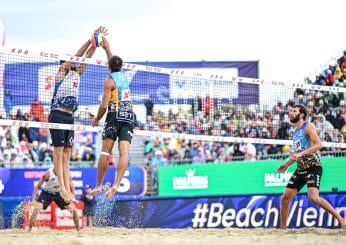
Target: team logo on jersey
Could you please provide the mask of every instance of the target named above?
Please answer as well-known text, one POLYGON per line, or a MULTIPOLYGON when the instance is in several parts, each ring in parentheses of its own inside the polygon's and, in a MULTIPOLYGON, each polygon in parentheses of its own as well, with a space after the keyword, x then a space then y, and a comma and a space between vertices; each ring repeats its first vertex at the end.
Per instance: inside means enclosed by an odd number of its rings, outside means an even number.
POLYGON ((294 142, 294 147, 296 151, 301 150, 301 144, 300 140, 298 140, 294 142))
POLYGON ((129 89, 125 89, 121 91, 121 101, 130 101, 131 99, 130 95, 130 91, 129 89))

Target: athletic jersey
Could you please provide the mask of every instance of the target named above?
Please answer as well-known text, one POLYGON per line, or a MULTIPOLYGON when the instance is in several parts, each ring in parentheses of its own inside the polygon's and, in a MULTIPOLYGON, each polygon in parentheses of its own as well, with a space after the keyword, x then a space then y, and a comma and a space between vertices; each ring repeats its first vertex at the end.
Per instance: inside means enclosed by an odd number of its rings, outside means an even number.
POLYGON ((60 191, 58 179, 53 170, 53 168, 50 168, 48 169, 49 173, 49 177, 48 182, 47 180, 42 188, 45 191, 52 194, 56 194, 60 191))
POLYGON ((124 73, 125 72, 113 72, 112 71, 111 76, 114 81, 116 89, 112 91, 111 96, 110 102, 108 107, 109 111, 132 111, 132 104, 130 95, 129 82, 126 77, 124 73))
MULTIPOLYGON (((305 121, 301 127, 296 129, 293 136, 293 147, 295 152, 298 153, 303 151, 312 146, 312 144, 310 140, 305 132, 305 128, 309 124, 305 121)), ((306 155, 305 155, 297 159, 298 167, 298 169, 304 169, 308 168, 312 166, 321 166, 320 158, 318 153, 311 153, 306 155)))
POLYGON ((55 85, 53 97, 52 102, 51 109, 66 108, 70 108, 74 111, 77 110, 78 105, 77 103, 78 93, 78 89, 80 82, 80 76, 75 70, 71 69, 67 72, 67 73, 62 80, 56 82, 55 85))

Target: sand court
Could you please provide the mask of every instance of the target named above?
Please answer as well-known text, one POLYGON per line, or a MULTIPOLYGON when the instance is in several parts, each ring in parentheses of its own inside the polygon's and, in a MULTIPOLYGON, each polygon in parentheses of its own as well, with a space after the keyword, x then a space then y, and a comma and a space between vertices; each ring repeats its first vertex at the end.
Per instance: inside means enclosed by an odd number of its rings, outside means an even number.
POLYGON ((33 244, 37 245, 62 244, 121 244, 146 245, 153 244, 157 245, 164 244, 180 245, 189 244, 209 244, 251 244, 262 245, 293 244, 297 245, 302 244, 312 244, 316 245, 329 244, 337 245, 346 244, 346 230, 334 229, 311 228, 295 229, 284 231, 277 229, 237 229, 233 228, 217 229, 168 229, 150 228, 142 229, 112 228, 114 227, 104 228, 97 227, 93 228, 86 228, 78 232, 74 230, 67 231, 49 230, 33 230, 30 234, 22 229, 8 229, 0 231, 0 240, 2 245, 12 244, 11 245, 33 244))

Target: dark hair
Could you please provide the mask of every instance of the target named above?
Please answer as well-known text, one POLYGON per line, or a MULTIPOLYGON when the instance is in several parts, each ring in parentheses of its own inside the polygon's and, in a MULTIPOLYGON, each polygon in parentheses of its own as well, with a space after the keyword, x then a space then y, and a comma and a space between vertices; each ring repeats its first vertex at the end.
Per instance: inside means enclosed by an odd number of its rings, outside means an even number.
POLYGON ((119 72, 121 69, 123 64, 123 60, 118 56, 115 56, 115 55, 111 57, 108 64, 111 71, 112 72, 119 72))
POLYGON ((303 115, 303 119, 305 120, 307 116, 307 110, 305 106, 301 104, 295 104, 291 107, 295 108, 299 108, 299 113, 302 113, 303 115))

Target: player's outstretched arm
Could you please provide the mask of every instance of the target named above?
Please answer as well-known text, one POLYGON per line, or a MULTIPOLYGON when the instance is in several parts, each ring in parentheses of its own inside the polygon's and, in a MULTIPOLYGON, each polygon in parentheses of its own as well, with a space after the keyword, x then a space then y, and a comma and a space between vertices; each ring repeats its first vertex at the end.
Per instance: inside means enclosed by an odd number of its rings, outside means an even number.
MULTIPOLYGON (((90 46, 86 53, 85 58, 91 58, 94 54, 96 50, 96 47, 90 46)), ((87 64, 85 63, 81 63, 76 70, 79 75, 82 75, 86 69, 87 68, 87 64)))
POLYGON ((112 79, 110 78, 109 78, 105 80, 104 85, 104 89, 102 99, 102 101, 98 109, 97 115, 92 120, 92 124, 93 126, 97 126, 99 121, 104 115, 106 113, 109 101, 110 101, 112 89, 114 88, 114 83, 112 79))
POLYGON ((112 53, 110 49, 109 42, 105 37, 104 37, 100 45, 101 45, 101 47, 105 50, 107 58, 107 62, 108 61, 111 59, 112 55, 112 53))
MULTIPOLYGON (((89 39, 78 51, 76 55, 77 56, 82 57, 85 53, 85 58, 91 58, 94 54, 96 50, 97 47, 91 46, 90 47, 91 42, 89 39)), ((108 29, 102 26, 100 26, 93 32, 98 32, 103 34, 105 40, 105 36, 108 35, 108 29)), ((81 75, 83 74, 87 66, 87 64, 85 63, 81 63, 79 67, 77 68, 77 72, 81 75)))
POLYGON ((34 202, 35 202, 37 195, 39 190, 43 184, 45 182, 49 179, 49 175, 50 175, 48 171, 40 178, 40 180, 39 181, 34 188, 33 192, 32 193, 31 201, 34 202))
MULTIPOLYGON (((79 57, 83 57, 86 53, 91 43, 90 39, 88 39, 80 48, 75 55, 75 56, 79 57)), ((104 28, 106 27, 101 26, 99 27, 95 30, 94 30, 93 34, 95 32, 99 32, 103 34, 104 36, 108 35, 108 29, 104 28)))

